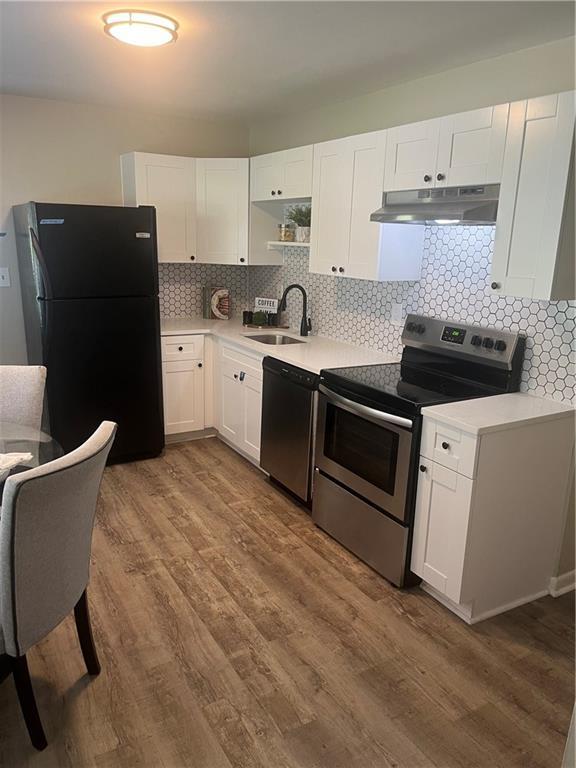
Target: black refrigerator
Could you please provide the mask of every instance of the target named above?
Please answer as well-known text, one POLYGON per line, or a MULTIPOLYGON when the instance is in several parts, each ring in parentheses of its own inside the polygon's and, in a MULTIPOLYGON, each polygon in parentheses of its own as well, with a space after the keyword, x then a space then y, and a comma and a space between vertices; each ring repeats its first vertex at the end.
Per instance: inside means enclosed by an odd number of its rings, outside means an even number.
POLYGON ((133 207, 32 203, 13 207, 28 357, 29 364, 41 364, 47 367, 46 401, 47 427, 66 452, 76 448, 105 420, 117 421, 118 431, 109 459, 111 463, 156 456, 163 450, 164 442, 156 226, 155 209, 149 206, 133 207))

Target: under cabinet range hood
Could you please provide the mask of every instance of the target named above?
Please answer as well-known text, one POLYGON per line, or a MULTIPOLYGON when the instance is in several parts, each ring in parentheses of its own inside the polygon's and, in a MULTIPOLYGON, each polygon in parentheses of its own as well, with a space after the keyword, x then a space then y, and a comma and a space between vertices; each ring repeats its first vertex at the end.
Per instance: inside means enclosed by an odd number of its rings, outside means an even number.
POLYGON ((434 188, 414 190, 384 192, 382 206, 370 216, 371 221, 383 223, 427 224, 447 225, 451 224, 468 225, 494 225, 496 221, 500 184, 471 186, 434 188))

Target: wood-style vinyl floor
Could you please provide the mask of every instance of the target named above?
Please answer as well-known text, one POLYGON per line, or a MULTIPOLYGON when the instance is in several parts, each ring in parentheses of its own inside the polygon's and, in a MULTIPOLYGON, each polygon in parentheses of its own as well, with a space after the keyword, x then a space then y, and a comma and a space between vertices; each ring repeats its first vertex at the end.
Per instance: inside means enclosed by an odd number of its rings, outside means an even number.
POLYGON ((92 681, 85 673, 71 618, 28 654, 49 748, 36 754, 29 744, 11 679, 0 685, 0 766, 219 768, 413 768, 462 766, 468 768, 559 768, 573 701, 573 595, 544 599, 470 628, 418 589, 397 591, 314 526, 305 512, 272 486, 258 470, 215 439, 167 447, 163 458, 106 469, 94 541, 90 596, 95 635, 104 671, 92 681))

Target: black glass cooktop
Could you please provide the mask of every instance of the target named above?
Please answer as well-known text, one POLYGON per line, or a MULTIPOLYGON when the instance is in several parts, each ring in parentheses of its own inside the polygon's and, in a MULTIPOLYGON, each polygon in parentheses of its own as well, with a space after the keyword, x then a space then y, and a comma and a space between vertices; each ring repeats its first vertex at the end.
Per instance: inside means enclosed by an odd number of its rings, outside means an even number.
POLYGON ((403 414, 415 415, 425 406, 440 404, 453 401, 496 394, 499 390, 487 385, 461 379, 457 377, 445 376, 437 372, 411 366, 405 363, 386 364, 330 369, 321 371, 321 382, 331 390, 348 398, 382 410, 386 409, 403 414))

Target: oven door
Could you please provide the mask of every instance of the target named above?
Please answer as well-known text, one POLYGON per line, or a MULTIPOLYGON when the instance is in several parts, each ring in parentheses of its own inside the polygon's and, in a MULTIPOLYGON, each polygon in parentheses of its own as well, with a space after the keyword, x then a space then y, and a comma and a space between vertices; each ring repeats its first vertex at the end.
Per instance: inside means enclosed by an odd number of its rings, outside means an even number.
POLYGON ((410 419, 388 414, 352 401, 320 385, 316 447, 316 465, 319 470, 402 522, 406 522, 407 516, 406 504, 409 474, 413 423, 410 419))

